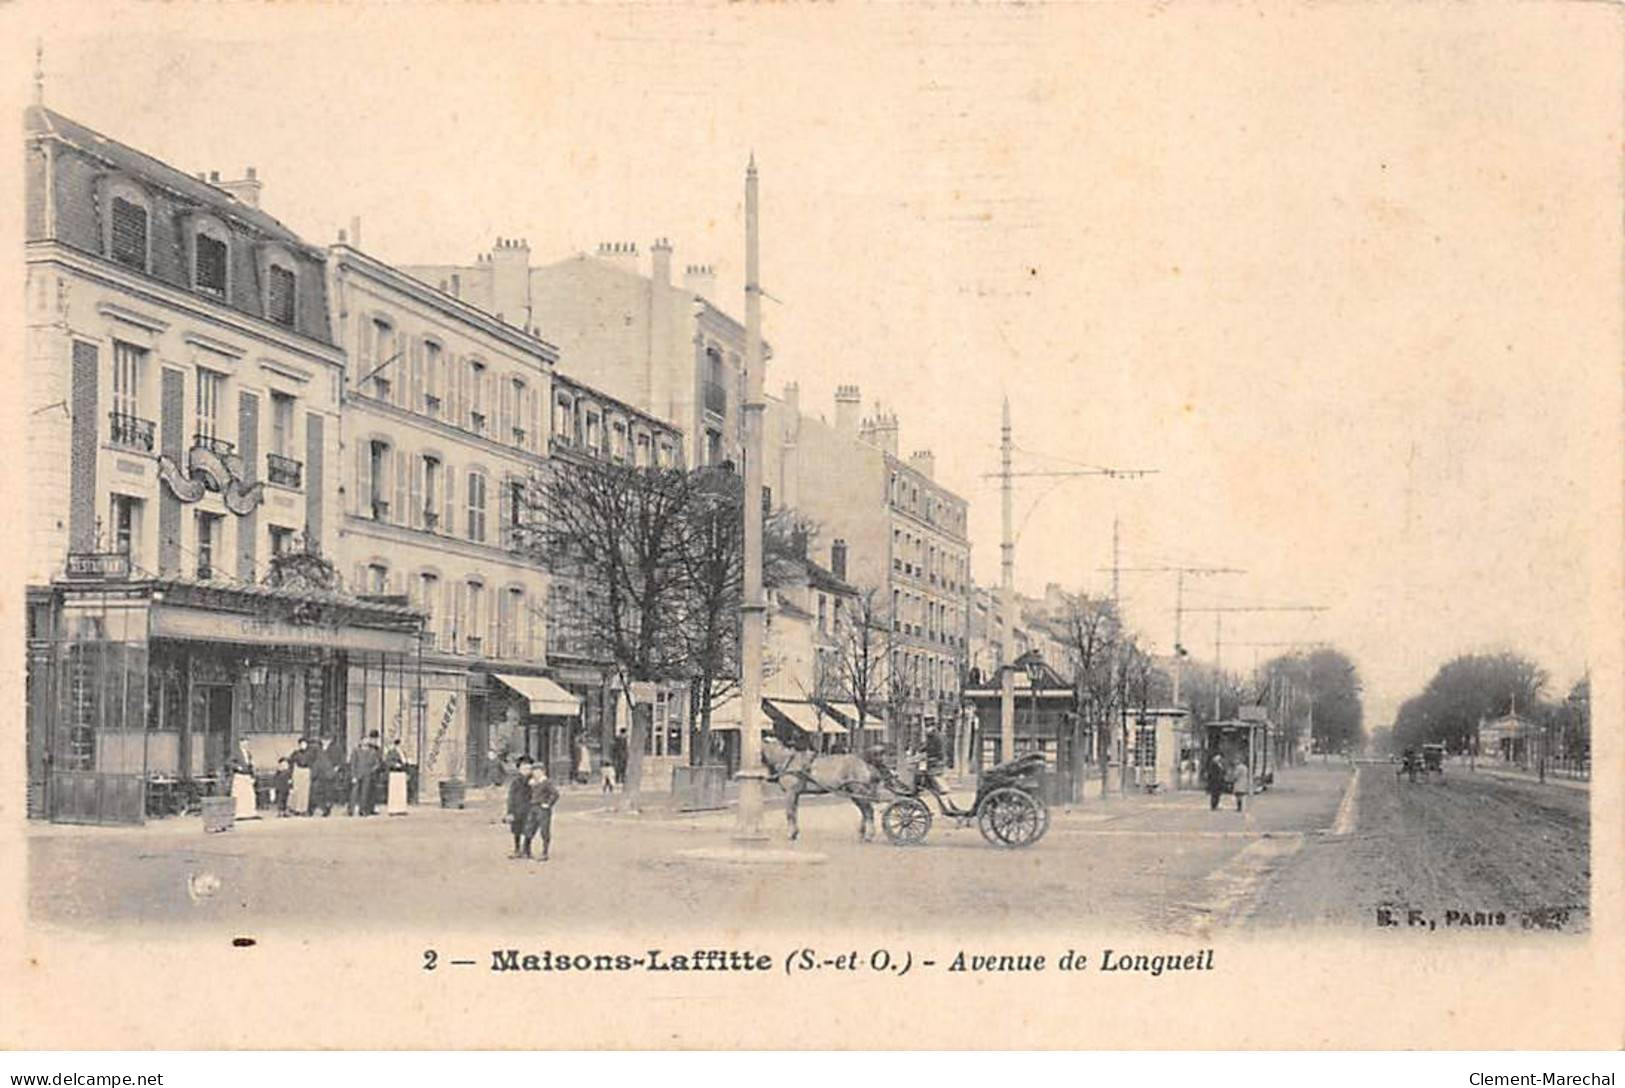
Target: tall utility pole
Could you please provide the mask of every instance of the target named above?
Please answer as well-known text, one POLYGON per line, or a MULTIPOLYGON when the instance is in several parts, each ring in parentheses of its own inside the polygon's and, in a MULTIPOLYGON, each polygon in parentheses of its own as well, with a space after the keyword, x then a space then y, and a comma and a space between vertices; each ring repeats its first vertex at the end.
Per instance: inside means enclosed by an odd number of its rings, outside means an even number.
POLYGON ((1191 612, 1210 612, 1215 614, 1215 652, 1214 719, 1220 718, 1220 703, 1221 685, 1218 680, 1222 674, 1222 619, 1224 614, 1250 612, 1323 612, 1328 610, 1326 606, 1303 605, 1257 606, 1233 605, 1231 606, 1207 606, 1185 609, 1191 612))
POLYGON ((1120 557, 1119 542, 1119 519, 1114 515, 1113 524, 1112 547, 1112 568, 1111 597, 1114 607, 1118 606, 1120 601, 1119 590, 1120 557))
POLYGON ((1000 602, 1000 631, 1001 641, 998 665, 1000 677, 1000 760, 1014 759, 1015 740, 1014 701, 1014 678, 1010 667, 1013 659, 1014 558, 1013 485, 1012 460, 1013 444, 1009 401, 1006 395, 1003 400, 1001 432, 1001 495, 1002 517, 1000 602))
POLYGON ((764 404, 763 350, 761 340, 758 219, 758 176, 752 153, 747 169, 745 186, 746 226, 746 368, 743 413, 745 423, 742 629, 741 662, 742 733, 739 806, 736 839, 757 842, 765 838, 762 830, 763 780, 760 727, 766 609, 763 573, 763 515, 761 499, 763 482, 762 419, 764 404))
MULTIPOLYGON (((1115 601, 1117 576, 1120 572, 1139 573, 1176 573, 1176 601, 1173 651, 1175 660, 1172 701, 1175 707, 1180 706, 1184 651, 1182 642, 1183 600, 1183 586, 1186 575, 1206 576, 1224 574, 1242 574, 1247 572, 1243 569, 1217 566, 1200 566, 1171 564, 1122 568, 1117 566, 1115 553, 1112 569, 1115 601)), ((1115 550, 1115 534, 1114 530, 1114 554, 1115 550)))
POLYGON ((1000 604, 1001 608, 1000 707, 1001 758, 1006 761, 1014 757, 1015 735, 1014 678, 1008 666, 1013 662, 1014 563, 1015 533, 1013 510, 1013 479, 1020 477, 1068 478, 1090 476, 1105 476, 1111 478, 1136 478, 1153 473, 1154 469, 1125 470, 1101 467, 1069 470, 1012 472, 1013 445, 1009 401, 1007 396, 1003 400, 1001 432, 1001 465, 1000 469, 1002 516, 1000 604))

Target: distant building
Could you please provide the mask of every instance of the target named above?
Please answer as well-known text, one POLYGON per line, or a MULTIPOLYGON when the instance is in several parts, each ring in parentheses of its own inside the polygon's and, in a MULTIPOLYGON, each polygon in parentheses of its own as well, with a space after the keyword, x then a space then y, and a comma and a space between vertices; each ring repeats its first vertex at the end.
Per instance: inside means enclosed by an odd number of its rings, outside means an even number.
POLYGON ((689 265, 681 283, 673 281, 673 248, 665 238, 650 247, 647 273, 636 242, 601 244, 593 254, 583 253, 544 265, 532 266, 527 242, 500 238, 496 247, 473 265, 411 266, 408 272, 521 328, 541 327, 559 348, 564 367, 572 376, 680 430, 686 437, 692 465, 741 464, 743 437, 741 406, 744 327, 716 304, 714 271, 709 266, 689 265))

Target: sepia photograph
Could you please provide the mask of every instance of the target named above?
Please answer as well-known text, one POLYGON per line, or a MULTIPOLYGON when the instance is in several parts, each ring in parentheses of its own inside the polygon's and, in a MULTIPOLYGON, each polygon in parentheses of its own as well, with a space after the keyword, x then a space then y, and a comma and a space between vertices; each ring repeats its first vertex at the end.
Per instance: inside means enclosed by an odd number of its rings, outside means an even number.
POLYGON ((872 1047, 845 1027, 873 1014, 893 1046, 1617 1047, 1620 864, 1621 70, 1618 8, 1589 4, 660 5, 71 3, 7 13, 13 150, 4 220, 15 225, 8 370, 8 688, 17 722, 4 755, 18 907, 9 975, 35 997, 5 1045, 533 1047, 872 1047), (504 1039, 473 1008, 512 1002, 535 972, 574 1012, 504 1039), (768 996, 831 1011, 827 1030, 727 1018, 768 996), (236 1000, 189 1028, 206 979, 240 979, 236 1000), (83 1001, 108 1035, 65 1042, 57 1018, 83 1001), (1382 1009, 1444 1017, 1427 1041, 1384 1026, 1382 1009), (317 1026, 297 1038, 244 1030, 261 1009, 317 1026), (346 1042, 357 987, 390 1024, 346 1042), (1283 1026, 1336 999, 1348 1019, 1310 1031, 1283 1026), (1164 1037, 1131 1026, 1135 1011, 1200 1023, 1164 1037), (1011 997, 996 1038, 955 1032, 1011 997), (1546 986, 1545 1017, 1518 1016, 1511 993, 1546 986), (1065 1027, 1073 1001, 1113 1004, 1094 1024, 1065 1027))

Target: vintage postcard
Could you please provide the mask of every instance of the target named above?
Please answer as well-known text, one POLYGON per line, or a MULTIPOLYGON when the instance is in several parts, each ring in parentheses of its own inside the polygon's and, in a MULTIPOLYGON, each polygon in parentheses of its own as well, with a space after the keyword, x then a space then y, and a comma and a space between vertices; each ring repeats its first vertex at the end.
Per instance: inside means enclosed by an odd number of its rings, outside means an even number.
POLYGON ((31 1048, 1615 1048, 1621 1043, 1621 14, 1614 4, 618 5, 169 3, 20 5, 4 11, 7 455, 4 801, 7 902, 0 1044, 31 1048))

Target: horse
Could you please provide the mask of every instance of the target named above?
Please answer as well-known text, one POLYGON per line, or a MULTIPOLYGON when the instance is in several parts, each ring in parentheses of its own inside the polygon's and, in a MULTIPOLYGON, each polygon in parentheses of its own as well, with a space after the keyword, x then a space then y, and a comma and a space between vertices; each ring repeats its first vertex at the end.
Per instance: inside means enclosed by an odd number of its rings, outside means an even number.
POLYGON ((872 841, 874 836, 874 804, 884 779, 881 771, 859 755, 837 754, 826 755, 792 749, 773 738, 764 738, 762 745, 762 760, 769 772, 768 780, 777 782, 787 793, 786 816, 790 840, 795 841, 799 835, 797 814, 801 793, 845 795, 860 811, 859 841, 872 841))

